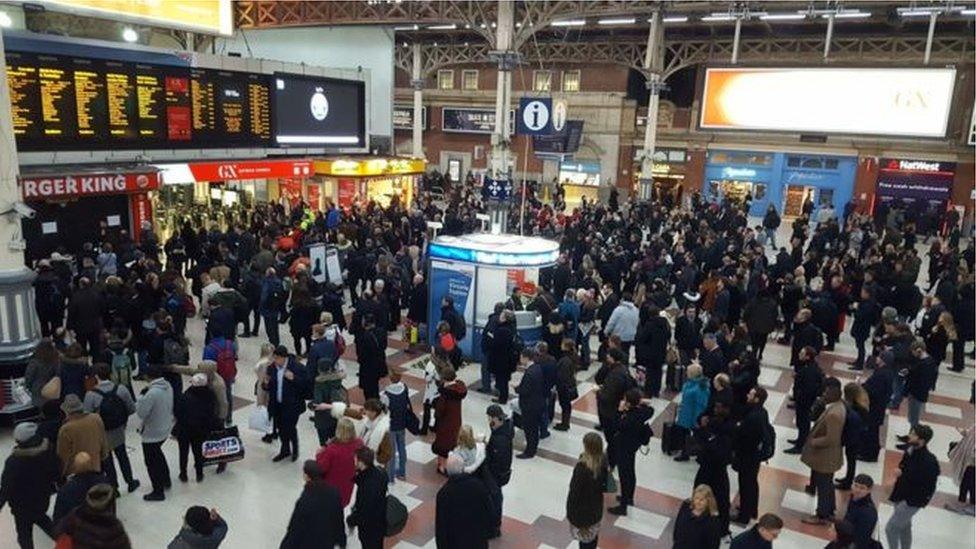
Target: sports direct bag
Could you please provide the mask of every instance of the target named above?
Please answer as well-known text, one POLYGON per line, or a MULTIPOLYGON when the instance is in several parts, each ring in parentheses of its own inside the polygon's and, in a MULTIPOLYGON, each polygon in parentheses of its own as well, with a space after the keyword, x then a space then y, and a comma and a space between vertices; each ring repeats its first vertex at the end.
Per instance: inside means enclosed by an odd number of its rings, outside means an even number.
POLYGON ((244 446, 239 434, 237 426, 232 426, 227 428, 219 429, 212 431, 203 442, 202 447, 203 465, 226 463, 242 460, 244 457, 244 446))

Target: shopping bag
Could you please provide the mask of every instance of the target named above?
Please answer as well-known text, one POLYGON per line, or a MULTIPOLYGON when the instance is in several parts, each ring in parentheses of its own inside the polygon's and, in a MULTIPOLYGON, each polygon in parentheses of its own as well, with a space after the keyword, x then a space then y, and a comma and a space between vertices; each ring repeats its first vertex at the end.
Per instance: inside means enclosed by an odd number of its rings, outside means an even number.
POLYGON ((267 406, 257 405, 250 413, 248 420, 249 429, 264 434, 270 434, 272 431, 272 425, 267 406))
POLYGON ((12 383, 11 393, 12 399, 14 403, 22 405, 29 405, 33 402, 31 396, 24 383, 23 379, 18 379, 12 383))
POLYGON ((612 472, 608 471, 605 482, 604 491, 606 493, 616 493, 619 488, 618 483, 612 472))
POLYGON ((239 434, 237 426, 232 426, 227 428, 217 429, 211 432, 204 440, 202 445, 203 465, 208 465, 233 462, 244 459, 244 446, 239 434))
POLYGON ((60 399, 62 387, 61 378, 58 376, 53 376, 48 382, 44 384, 41 390, 41 396, 47 400, 53 400, 60 399))
POLYGON ((389 537, 395 536, 401 532, 405 526, 408 519, 408 511, 404 504, 393 495, 388 495, 387 500, 386 517, 387 523, 385 535, 389 537))

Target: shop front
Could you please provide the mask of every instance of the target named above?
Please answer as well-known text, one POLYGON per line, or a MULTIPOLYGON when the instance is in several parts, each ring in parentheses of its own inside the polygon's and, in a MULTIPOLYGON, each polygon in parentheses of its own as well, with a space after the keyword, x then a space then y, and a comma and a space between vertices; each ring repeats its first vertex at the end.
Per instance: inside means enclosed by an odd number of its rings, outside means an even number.
POLYGON ((686 173, 687 153, 684 149, 660 148, 654 151, 651 177, 652 183, 650 190, 640 190, 641 168, 641 149, 636 149, 632 172, 633 176, 633 188, 639 196, 650 196, 652 201, 676 204, 681 204, 684 181, 686 173))
POLYGON ((704 194, 706 199, 737 202, 750 201, 750 216, 763 216, 769 204, 773 204, 783 217, 796 217, 802 214, 804 202, 812 202, 815 212, 828 203, 838 212, 842 212, 845 205, 852 197, 857 162, 855 157, 830 156, 802 153, 731 151, 709 151, 705 167, 705 183, 704 194))
POLYGON ((318 187, 310 184, 313 163, 306 159, 261 159, 189 162, 156 165, 162 176, 162 189, 153 197, 158 210, 157 227, 162 237, 167 237, 180 220, 189 216, 206 226, 214 224, 226 229, 231 219, 257 203, 280 200, 288 207, 296 206, 301 200, 318 202, 318 187))
POLYGON ((599 200, 599 190, 601 182, 601 165, 599 160, 560 161, 558 180, 565 194, 564 199, 569 209, 581 203, 584 197, 589 201, 594 202, 599 200))
POLYGON ((872 211, 882 215, 896 202, 914 214, 911 218, 933 217, 937 219, 950 205, 956 169, 956 164, 952 162, 882 158, 879 165, 876 193, 872 211))
POLYGON ((26 258, 30 262, 45 258, 62 246, 70 254, 79 251, 85 242, 117 241, 127 236, 138 242, 143 223, 153 221, 153 207, 149 194, 161 187, 159 171, 154 166, 100 166, 96 168, 63 166, 48 170, 23 170, 19 179, 22 199, 35 211, 34 217, 22 221, 23 236, 26 242, 26 258))
POLYGON ((350 208, 353 204, 373 201, 386 208, 395 197, 404 205, 411 204, 420 180, 426 169, 426 163, 423 159, 388 157, 351 157, 319 159, 314 161, 314 177, 312 185, 320 188, 321 200, 328 198, 342 208, 350 208))

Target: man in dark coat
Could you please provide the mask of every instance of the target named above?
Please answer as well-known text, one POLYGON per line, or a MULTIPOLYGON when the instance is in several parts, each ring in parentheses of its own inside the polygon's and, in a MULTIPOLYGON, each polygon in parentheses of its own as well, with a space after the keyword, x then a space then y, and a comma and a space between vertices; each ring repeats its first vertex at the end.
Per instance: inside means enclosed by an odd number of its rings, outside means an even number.
POLYGON ((650 397, 657 397, 660 393, 663 369, 668 346, 671 339, 671 330, 669 322, 661 316, 661 310, 655 306, 651 306, 646 311, 645 316, 638 328, 635 339, 637 364, 646 367, 645 393, 650 397))
POLYGON ((871 331, 880 320, 881 308, 870 289, 863 286, 860 293, 860 300, 857 304, 851 329, 851 335, 854 339, 857 350, 857 357, 852 364, 852 370, 862 370, 866 354, 865 343, 870 337, 871 331))
POLYGON ((92 462, 91 456, 86 452, 80 452, 75 455, 70 467, 71 475, 67 481, 58 491, 51 521, 56 525, 73 510, 83 504, 89 489, 98 484, 109 484, 108 478, 101 472, 96 470, 92 462))
POLYGON ((280 549, 316 549, 324 547, 345 547, 347 543, 341 499, 337 489, 324 481, 322 469, 315 460, 307 460, 303 467, 305 485, 292 513, 285 536, 280 545, 280 549))
POLYGON ((455 308, 453 297, 449 295, 445 295, 442 301, 441 310, 441 320, 449 324, 451 333, 459 344, 466 335, 466 324, 464 318, 455 308))
POLYGON ((387 525, 386 511, 387 507, 387 474, 375 466, 375 453, 367 447, 361 447, 356 451, 355 464, 357 472, 355 476, 355 483, 357 488, 355 501, 350 514, 346 519, 349 527, 358 529, 358 537, 364 549, 382 549, 387 525))
POLYGON ((513 452, 514 429, 503 408, 497 404, 492 404, 487 409, 488 420, 491 433, 485 448, 486 458, 482 466, 493 482, 485 483, 490 492, 494 506, 493 521, 493 528, 490 538, 499 537, 502 518, 503 498, 502 488, 510 481, 513 452))
POLYGON ((791 348, 791 365, 797 365, 800 350, 807 346, 811 347, 818 353, 823 349, 823 334, 821 330, 811 322, 812 312, 808 309, 801 309, 796 315, 794 319, 793 332, 794 330, 791 348))
MULTIPOLYGON (((379 381, 388 374, 386 364, 385 345, 385 326, 381 325, 379 320, 370 315, 363 318, 363 329, 356 337, 355 342, 357 357, 359 364, 359 384, 363 391, 365 399, 379 398, 379 381)), ((360 303, 366 302, 365 297, 360 303)))
POLYGON ((853 525, 854 533, 855 549, 872 549, 873 534, 878 520, 877 509, 871 497, 871 492, 873 485, 873 480, 869 475, 859 474, 854 479, 851 486, 851 497, 843 519, 853 525))
POLYGON ((752 351, 755 357, 761 360, 769 335, 775 330, 778 313, 778 304, 766 289, 760 291, 759 295, 746 305, 743 315, 751 340, 752 351))
POLYGON ((766 513, 760 517, 756 524, 751 528, 736 536, 732 541, 728 549, 772 549, 773 545, 772 542, 777 539, 784 525, 782 519, 776 515, 771 513, 766 513))
POLYGON ((712 333, 708 333, 703 336, 703 347, 699 359, 705 377, 712 379, 719 373, 727 373, 728 369, 724 353, 718 344, 716 336, 712 333))
POLYGON ((605 438, 607 442, 607 458, 611 467, 616 465, 615 447, 617 416, 620 402, 627 390, 635 386, 635 382, 628 372, 626 358, 619 349, 611 349, 608 353, 604 364, 596 374, 594 380, 599 386, 597 394, 598 419, 605 438))
POLYGON ((504 311, 499 315, 499 319, 491 334, 491 343, 488 347, 486 358, 490 368, 490 372, 495 380, 495 385, 498 391, 498 402, 502 404, 507 402, 509 394, 509 383, 513 372, 515 371, 519 352, 516 348, 516 338, 513 313, 509 311, 504 311))
POLYGON ((795 420, 798 438, 788 441, 795 446, 783 452, 789 454, 800 454, 810 429, 811 417, 811 407, 822 392, 824 381, 824 375, 816 360, 816 353, 812 347, 805 347, 800 351, 795 373, 793 387, 793 394, 795 406, 795 420))
POLYGON ((741 421, 735 426, 733 441, 734 468, 738 473, 740 493, 740 502, 738 515, 732 521, 741 524, 747 524, 758 515, 759 494, 758 475, 760 464, 758 455, 766 426, 769 422, 768 413, 763 406, 769 394, 763 387, 756 386, 747 394, 747 410, 741 421))
POLYGON ((88 352, 89 356, 100 356, 100 339, 102 328, 102 318, 103 302, 101 294, 93 287, 91 281, 86 277, 81 277, 78 282, 78 288, 71 297, 68 307, 67 327, 75 332, 76 339, 88 352))
POLYGON ((538 445, 540 428, 549 397, 543 368, 537 353, 534 349, 526 348, 521 357, 529 363, 516 390, 519 398, 518 402, 521 415, 521 427, 525 433, 526 449, 515 457, 522 459, 528 459, 534 457, 538 445))
POLYGON ((415 274, 413 280, 413 284, 408 295, 408 307, 407 318, 415 324, 427 323, 428 309, 428 291, 426 282, 422 274, 415 274))
POLYGON ((898 466, 898 475, 890 496, 890 501, 895 504, 895 509, 885 529, 889 549, 910 548, 912 536, 912 520, 915 514, 929 504, 935 492, 940 470, 939 462, 927 447, 933 436, 931 427, 919 423, 909 434, 908 446, 898 466))
POLYGON ((892 360, 890 351, 884 351, 879 356, 878 364, 873 373, 862 385, 868 395, 869 401, 869 411, 865 420, 865 435, 862 440, 859 460, 869 462, 876 462, 879 456, 880 448, 880 428, 885 419, 887 406, 891 398, 894 379, 896 375, 892 366, 889 362, 892 360))
POLYGON ((0 482, 0 509, 9 502, 15 524, 18 542, 21 548, 33 549, 33 526, 37 525, 50 537, 54 540, 54 525, 46 513, 51 496, 55 491, 55 482, 59 478, 61 465, 55 453, 48 451, 53 442, 37 435, 37 423, 25 422, 16 426, 13 437, 16 444, 6 461, 0 482))
POLYGON ((449 478, 438 492, 436 498, 436 542, 438 549, 487 549, 489 539, 494 529, 492 517, 494 512, 491 506, 491 497, 484 483, 479 478, 463 472, 464 464, 460 457, 452 454, 447 460, 445 467, 449 478))
POLYGON ((281 441, 281 450, 272 460, 277 462, 289 457, 295 462, 299 457, 297 423, 305 408, 304 395, 307 382, 306 371, 288 351, 286 347, 280 345, 274 350, 273 363, 269 370, 267 389, 269 396, 269 413, 274 419, 281 441))

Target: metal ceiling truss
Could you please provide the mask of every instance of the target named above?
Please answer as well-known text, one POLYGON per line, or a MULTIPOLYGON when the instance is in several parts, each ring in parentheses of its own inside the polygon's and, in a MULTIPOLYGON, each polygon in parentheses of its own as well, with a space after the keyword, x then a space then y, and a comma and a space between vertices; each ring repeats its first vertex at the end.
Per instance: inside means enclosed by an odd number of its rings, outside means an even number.
MULTIPOLYGON (((533 42, 521 47, 521 63, 544 66, 554 63, 609 63, 625 66, 647 74, 644 64, 645 41, 629 41, 559 42, 533 42)), ((831 41, 829 63, 922 64, 927 38, 910 36, 860 37, 835 37, 831 41)), ((823 64, 825 37, 786 38, 786 36, 739 40, 739 63, 792 63, 823 64)), ((731 38, 709 39, 666 40, 662 75, 665 79, 681 69, 704 63, 728 63, 732 57, 733 42, 731 38)), ((491 47, 487 44, 425 44, 422 49, 422 72, 425 78, 440 69, 458 65, 489 63, 491 47)), ((946 63, 971 62, 976 51, 976 40, 971 36, 935 36, 932 47, 932 62, 946 63)), ((412 55, 410 47, 396 47, 396 66, 410 74, 412 68, 412 55)))

